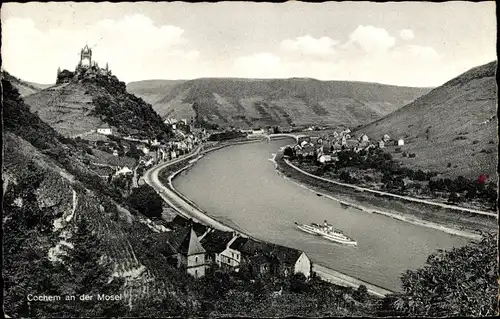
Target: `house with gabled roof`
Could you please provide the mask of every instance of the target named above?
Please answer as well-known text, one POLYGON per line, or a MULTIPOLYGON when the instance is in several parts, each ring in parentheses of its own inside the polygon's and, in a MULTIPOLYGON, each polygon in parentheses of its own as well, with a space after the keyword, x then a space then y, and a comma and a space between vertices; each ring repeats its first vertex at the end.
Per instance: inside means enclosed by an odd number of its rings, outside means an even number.
POLYGON ((278 245, 274 245, 272 252, 272 257, 275 261, 271 270, 275 274, 281 276, 288 276, 292 274, 301 273, 307 278, 309 278, 311 274, 311 262, 309 258, 305 253, 298 250, 278 245))
POLYGON ((201 243, 207 252, 207 261, 210 263, 215 263, 221 266, 221 260, 220 255, 226 248, 228 244, 234 236, 232 232, 227 232, 214 229, 210 233, 206 234, 201 240, 201 243))
POLYGON ((241 248, 247 239, 247 238, 240 237, 235 234, 232 239, 227 243, 226 248, 219 254, 220 266, 225 265, 231 267, 237 271, 239 270, 239 266, 242 261, 241 251, 237 248, 241 248))
POLYGON ((167 260, 178 268, 183 269, 189 274, 196 278, 204 277, 207 264, 206 266, 206 251, 201 244, 195 232, 191 226, 190 226, 174 232, 166 232, 158 234, 158 239, 161 243, 161 252, 167 259, 167 260))
POLYGON ((237 235, 231 232, 225 232, 215 229, 207 234, 200 242, 207 252, 208 260, 222 267, 230 268, 238 271, 242 260, 241 248, 248 239, 237 235))

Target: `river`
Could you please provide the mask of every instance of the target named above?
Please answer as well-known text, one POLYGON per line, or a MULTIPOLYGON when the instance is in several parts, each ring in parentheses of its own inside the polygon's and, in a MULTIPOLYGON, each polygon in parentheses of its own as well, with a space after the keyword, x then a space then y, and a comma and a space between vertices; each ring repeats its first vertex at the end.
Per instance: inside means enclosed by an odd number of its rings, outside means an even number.
POLYGON ((275 164, 269 160, 280 146, 290 144, 290 140, 277 140, 270 143, 265 142, 232 146, 207 154, 189 170, 184 172, 173 182, 175 187, 213 217, 229 225, 234 224, 247 233, 257 238, 305 251, 312 261, 362 280, 393 291, 401 291, 400 275, 407 269, 415 269, 424 265, 428 256, 437 250, 465 245, 469 240, 436 230, 399 221, 385 216, 364 212, 350 207, 344 208, 336 201, 322 197, 280 176, 275 169, 275 164), (294 220, 300 223, 321 222, 326 219, 358 242, 358 247, 345 247, 300 231, 294 226, 294 220))

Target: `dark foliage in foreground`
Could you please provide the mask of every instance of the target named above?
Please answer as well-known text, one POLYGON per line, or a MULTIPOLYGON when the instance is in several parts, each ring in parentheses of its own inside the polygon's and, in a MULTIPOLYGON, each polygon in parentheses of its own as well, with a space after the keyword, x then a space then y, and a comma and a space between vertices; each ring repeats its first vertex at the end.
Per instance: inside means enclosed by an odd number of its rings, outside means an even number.
POLYGON ((491 234, 486 234, 482 241, 448 251, 440 251, 429 256, 426 266, 415 271, 407 271, 402 277, 403 294, 397 296, 391 307, 401 315, 433 317, 450 316, 493 316, 497 314, 498 306, 497 294, 498 288, 497 237, 491 234))

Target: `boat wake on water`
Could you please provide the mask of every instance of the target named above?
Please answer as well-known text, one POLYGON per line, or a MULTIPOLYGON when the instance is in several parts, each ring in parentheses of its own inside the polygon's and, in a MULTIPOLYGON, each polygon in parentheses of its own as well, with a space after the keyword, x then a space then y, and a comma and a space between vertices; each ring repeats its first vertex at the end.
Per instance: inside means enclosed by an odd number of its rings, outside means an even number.
POLYGON ((315 223, 307 224, 298 224, 296 221, 295 224, 299 229, 307 233, 319 236, 331 241, 342 244, 347 245, 353 246, 357 246, 357 242, 344 234, 339 230, 334 229, 333 225, 329 223, 325 220, 323 226, 315 223))

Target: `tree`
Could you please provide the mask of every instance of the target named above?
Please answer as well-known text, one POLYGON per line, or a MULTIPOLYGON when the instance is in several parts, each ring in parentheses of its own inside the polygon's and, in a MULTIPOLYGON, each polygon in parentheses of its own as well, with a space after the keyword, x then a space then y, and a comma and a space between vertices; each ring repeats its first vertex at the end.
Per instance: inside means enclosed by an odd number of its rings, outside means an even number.
POLYGON ((140 158, 143 154, 143 152, 137 149, 137 147, 133 144, 131 144, 130 149, 125 155, 129 157, 133 158, 137 160, 141 159, 140 158))
POLYGON ((145 184, 133 189, 131 195, 127 198, 127 203, 141 213, 149 217, 153 217, 160 218, 163 210, 162 206, 163 202, 162 198, 160 197, 152 187, 146 184, 145 184))
POLYGON ((296 292, 301 293, 306 292, 308 288, 307 282, 306 281, 307 279, 304 274, 300 273, 296 273, 291 276, 290 283, 290 288, 292 292, 296 292))
POLYGON ((284 155, 287 156, 292 157, 294 156, 294 152, 292 148, 288 147, 286 147, 284 151, 284 155))
POLYGON ((339 176, 339 179, 344 182, 347 183, 349 183, 351 181, 351 177, 349 173, 346 171, 342 171, 339 176))
POLYGON ((368 291, 366 286, 364 285, 360 285, 354 293, 353 295, 354 299, 355 299, 360 302, 365 302, 365 301, 368 296, 368 291))
POLYGON ((458 203, 460 200, 460 198, 456 192, 451 192, 448 199, 448 202, 453 203, 458 203))
POLYGON ((459 248, 454 248, 449 251, 439 251, 428 258, 426 267, 413 271, 407 271, 401 278, 402 282, 403 294, 398 297, 394 304, 396 310, 403 312, 403 316, 426 316, 430 317, 451 316, 477 317, 484 316, 495 316, 497 309, 497 295, 498 291, 497 276, 497 240, 493 234, 485 234, 481 242, 472 244, 459 248))

